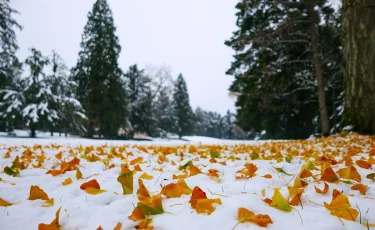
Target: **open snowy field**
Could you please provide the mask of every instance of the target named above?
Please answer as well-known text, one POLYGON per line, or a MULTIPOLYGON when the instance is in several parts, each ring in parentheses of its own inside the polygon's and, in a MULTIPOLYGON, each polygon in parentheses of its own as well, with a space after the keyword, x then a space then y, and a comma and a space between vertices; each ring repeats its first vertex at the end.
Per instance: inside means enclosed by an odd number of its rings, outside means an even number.
POLYGON ((375 137, 352 135, 302 141, 256 142, 224 141, 210 138, 190 137, 190 142, 164 140, 149 142, 90 140, 78 138, 12 138, 0 137, 0 230, 51 229, 105 229, 207 230, 254 229, 312 229, 316 230, 349 229, 372 229, 375 225, 375 137))

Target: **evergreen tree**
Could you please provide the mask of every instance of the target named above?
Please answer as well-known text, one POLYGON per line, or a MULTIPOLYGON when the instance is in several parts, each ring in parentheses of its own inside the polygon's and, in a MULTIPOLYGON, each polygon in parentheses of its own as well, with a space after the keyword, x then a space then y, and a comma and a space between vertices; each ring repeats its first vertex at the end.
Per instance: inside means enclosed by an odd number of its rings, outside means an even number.
POLYGON ((151 87, 151 81, 149 77, 144 74, 144 70, 139 70, 137 65, 129 66, 129 70, 125 74, 126 83, 126 87, 128 94, 129 107, 130 115, 129 117, 132 128, 131 136, 133 137, 135 133, 146 133, 149 135, 153 135, 155 131, 156 127, 155 128, 156 123, 153 114, 153 97, 151 87))
MULTIPOLYGON (((15 30, 13 29, 22 29, 22 28, 13 17, 13 14, 19 13, 13 9, 9 6, 10 0, 0 0, 0 99, 10 92, 3 91, 6 90, 11 90, 11 88, 16 88, 16 86, 12 84, 18 80, 16 75, 14 75, 20 68, 20 64, 15 54, 18 49, 15 30)), ((6 124, 14 123, 16 118, 10 120, 0 119, 0 130, 4 130, 6 128, 6 124)), ((0 113, 4 113, 7 112, 2 110, 7 106, 0 101, 0 113)))
POLYGON ((113 15, 106 0, 97 0, 94 4, 92 11, 88 15, 88 21, 86 25, 82 36, 81 49, 76 67, 72 70, 74 79, 78 84, 77 96, 83 107, 86 112, 87 117, 86 134, 89 137, 93 137, 94 133, 106 137, 116 137, 119 128, 126 125, 127 107, 126 92, 124 88, 124 83, 121 77, 122 73, 118 65, 118 59, 121 49, 118 38, 115 34, 116 29, 114 25, 113 15))
POLYGON ((69 133, 76 133, 81 134, 84 132, 84 128, 79 122, 87 118, 85 117, 83 109, 80 103, 76 98, 75 92, 76 90, 76 83, 69 78, 68 73, 68 69, 65 64, 63 60, 57 53, 53 51, 52 56, 50 60, 50 72, 46 78, 47 84, 51 86, 51 91, 54 97, 50 99, 49 104, 51 108, 57 112, 57 119, 54 120, 54 122, 49 124, 49 129, 52 136, 54 131, 59 131, 61 136, 62 131, 66 136, 68 132, 69 133))
POLYGON ((174 115, 176 119, 176 124, 175 131, 178 135, 181 140, 183 135, 188 135, 193 133, 194 129, 194 114, 190 105, 188 92, 187 88, 186 83, 181 73, 177 79, 175 83, 173 98, 173 105, 174 115))
POLYGON ((173 114, 173 109, 170 97, 168 93, 167 89, 163 88, 160 92, 155 103, 154 109, 155 117, 157 121, 158 127, 158 136, 165 137, 167 136, 167 133, 172 133, 174 129, 175 122, 173 114))
POLYGON ((234 114, 233 114, 228 110, 226 114, 223 118, 224 127, 223 134, 223 138, 228 139, 235 139, 234 124, 234 114))
POLYGON ((239 10, 237 24, 239 29, 226 44, 230 46, 236 51, 235 60, 226 74, 235 75, 235 80, 230 88, 231 92, 237 96, 237 123, 247 131, 254 130, 258 132, 266 130, 266 137, 273 138, 304 138, 314 133, 319 124, 317 120, 321 120, 322 133, 326 134, 329 126, 326 121, 330 114, 335 114, 337 108, 331 103, 327 104, 324 98, 328 91, 340 91, 341 86, 338 81, 331 81, 332 72, 339 69, 341 53, 337 35, 333 33, 338 26, 332 9, 327 5, 328 0, 314 1, 307 0, 301 1, 284 0, 276 2, 268 0, 253 0, 251 1, 242 1, 235 7, 239 10), (330 88, 326 87, 328 82, 332 83, 330 88), (327 43, 334 44, 328 48, 327 43), (331 55, 337 51, 336 56, 331 55))

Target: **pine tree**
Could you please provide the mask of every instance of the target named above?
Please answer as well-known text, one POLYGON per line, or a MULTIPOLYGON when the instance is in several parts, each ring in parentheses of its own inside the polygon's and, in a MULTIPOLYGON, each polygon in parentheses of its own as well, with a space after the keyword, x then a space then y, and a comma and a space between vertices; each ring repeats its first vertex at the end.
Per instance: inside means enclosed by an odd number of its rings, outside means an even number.
POLYGON ((51 86, 51 91, 54 97, 50 99, 49 104, 51 108, 57 112, 57 119, 53 120, 55 121, 48 126, 52 136, 54 131, 59 131, 61 136, 62 131, 66 136, 68 132, 72 134, 75 133, 81 134, 84 132, 84 128, 79 122, 86 119, 82 106, 76 98, 75 92, 76 90, 76 83, 70 79, 69 80, 68 69, 65 64, 63 59, 53 50, 52 56, 50 60, 50 72, 46 78, 47 83, 51 86))
POLYGON ((194 129, 194 114, 190 105, 188 92, 186 83, 181 73, 177 79, 175 83, 173 98, 173 105, 174 115, 176 119, 176 124, 175 131, 178 135, 181 140, 183 135, 188 135, 193 133, 194 129))
MULTIPOLYGON (((17 14, 18 12, 9 6, 10 0, 0 0, 0 98, 2 98, 8 93, 3 90, 10 90, 16 86, 11 85, 16 81, 18 81, 16 75, 14 75, 20 68, 20 64, 15 54, 18 48, 16 37, 15 29, 22 29, 22 28, 13 17, 13 14, 17 14)), ((15 118, 10 120, 0 119, 0 130, 4 130, 6 128, 6 124, 15 123, 15 118)), ((6 113, 2 109, 6 107, 0 100, 0 113, 6 113)))
POLYGON ((146 133, 150 135, 154 134, 156 128, 155 125, 156 124, 155 119, 153 115, 153 97, 151 87, 151 79, 144 74, 144 70, 139 70, 137 65, 129 66, 129 70, 125 74, 126 84, 126 88, 128 93, 129 109, 130 113, 129 117, 132 128, 131 136, 133 137, 135 133, 146 133))
POLYGON ((174 129, 175 122, 174 120, 172 103, 167 89, 166 90, 165 88, 160 91, 154 106, 155 116, 158 125, 158 136, 165 137, 167 136, 167 133, 172 133, 174 129))
POLYGON ((343 124, 352 126, 353 130, 365 134, 375 135, 375 99, 374 95, 375 91, 375 45, 374 43, 375 25, 374 21, 375 17, 375 4, 373 0, 357 0, 355 1, 343 0, 343 22, 344 26, 343 33, 343 37, 345 64, 345 75, 344 84, 345 104, 343 124))
POLYGON ((121 49, 118 38, 115 34, 116 30, 114 23, 113 16, 106 0, 97 0, 94 4, 92 11, 88 15, 88 21, 86 25, 82 36, 81 49, 76 67, 73 70, 74 79, 78 84, 77 96, 87 114, 86 136, 93 137, 95 131, 99 136, 110 137, 116 137, 119 128, 126 125, 127 107, 126 92, 124 88, 124 83, 121 77, 122 73, 118 65, 118 59, 121 49))
MULTIPOLYGON (((233 37, 225 43, 236 50, 235 60, 226 74, 235 75, 235 80, 230 88, 231 92, 237 96, 237 123, 247 131, 254 130, 258 132, 265 130, 268 137, 277 138, 305 138, 315 132, 320 117, 322 133, 326 134, 329 126, 326 122, 330 114, 334 114, 336 107, 330 103, 325 103, 326 86, 328 82, 335 83, 329 79, 332 73, 340 64, 340 52, 336 53, 336 58, 329 54, 339 50, 339 44, 337 38, 320 32, 325 31, 335 31, 337 24, 332 23, 333 11, 327 4, 327 0, 315 1, 306 0, 302 1, 285 0, 276 2, 267 0, 255 0, 251 1, 242 1, 235 7, 239 10, 237 24, 239 30, 233 33, 233 37), (333 47, 326 46, 333 38, 333 47)), ((340 85, 336 82, 329 90, 339 91, 340 85)))

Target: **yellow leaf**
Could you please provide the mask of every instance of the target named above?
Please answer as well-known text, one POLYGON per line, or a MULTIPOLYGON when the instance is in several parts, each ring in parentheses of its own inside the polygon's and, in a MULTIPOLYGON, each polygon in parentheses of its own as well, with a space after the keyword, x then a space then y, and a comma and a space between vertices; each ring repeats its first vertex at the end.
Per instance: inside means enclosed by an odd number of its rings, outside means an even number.
POLYGON ((360 175, 354 166, 350 166, 350 167, 340 169, 337 173, 341 176, 340 177, 347 179, 355 180, 355 181, 359 182, 361 181, 361 177, 360 175))
POLYGON ((202 173, 200 169, 196 166, 191 163, 190 166, 190 175, 189 175, 190 177, 195 175, 200 174, 202 173))
POLYGON ((316 192, 319 193, 324 194, 328 192, 329 188, 328 184, 324 182, 324 189, 322 190, 317 187, 314 185, 315 189, 316 192))
POLYGON ((128 168, 127 172, 121 175, 117 178, 117 180, 122 186, 123 190, 123 194, 132 194, 133 192, 133 171, 130 171, 128 168))
POLYGON ((8 202, 1 198, 0 199, 0 206, 5 207, 12 206, 13 204, 8 202))
POLYGON ((66 186, 67 185, 71 184, 73 182, 71 178, 70 177, 68 178, 63 182, 62 181, 62 185, 66 186))
POLYGON ((76 179, 79 180, 77 179, 82 179, 82 177, 83 179, 82 174, 79 168, 77 168, 76 171, 76 179))
POLYGON ((30 190, 30 194, 28 200, 37 200, 35 199, 49 200, 49 198, 47 194, 41 189, 37 186, 31 186, 30 190))
POLYGON ((86 192, 92 195, 95 195, 100 194, 105 192, 107 190, 102 190, 92 187, 87 187, 85 190, 86 192))
POLYGON ((275 189, 274 192, 274 196, 272 197, 272 201, 270 205, 271 206, 283 211, 289 212, 292 211, 292 208, 284 198, 281 194, 279 190, 280 189, 275 189))
POLYGON ((197 213, 202 214, 200 213, 208 214, 208 215, 212 213, 216 209, 214 205, 212 205, 216 203, 220 205, 222 204, 221 199, 217 198, 218 199, 198 199, 196 205, 196 209, 197 213))
POLYGON ((42 203, 42 207, 49 207, 54 205, 54 198, 52 198, 50 199, 43 204, 42 203))
POLYGON ((114 229, 115 230, 121 230, 122 226, 122 223, 119 222, 119 224, 118 222, 114 229))
POLYGON ((367 185, 359 184, 355 184, 357 185, 353 185, 351 188, 352 190, 356 190, 361 191, 359 192, 363 195, 367 195, 366 194, 368 187, 367 185))
POLYGON ((196 208, 197 201, 200 199, 205 199, 207 198, 206 193, 197 186, 195 187, 194 187, 191 198, 189 202, 190 203, 191 203, 192 208, 196 208))
POLYGON ((150 195, 147 189, 143 183, 144 182, 140 179, 138 179, 139 189, 137 191, 137 195, 139 200, 142 201, 150 198, 150 195))
POLYGON ((267 227, 268 224, 273 223, 271 219, 268 215, 259 214, 255 215, 254 213, 249 210, 245 208, 242 207, 238 209, 238 217, 239 223, 252 222, 257 224, 262 227, 267 227))
POLYGON ((141 179, 152 180, 153 178, 153 176, 148 174, 144 172, 140 177, 141 179))

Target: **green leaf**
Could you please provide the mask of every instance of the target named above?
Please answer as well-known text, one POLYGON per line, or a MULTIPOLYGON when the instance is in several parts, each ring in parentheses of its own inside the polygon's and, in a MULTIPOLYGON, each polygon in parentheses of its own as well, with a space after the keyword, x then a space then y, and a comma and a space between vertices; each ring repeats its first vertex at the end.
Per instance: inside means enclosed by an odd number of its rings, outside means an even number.
POLYGON ((274 194, 273 198, 272 196, 272 201, 270 205, 271 206, 283 211, 289 212, 292 211, 292 208, 284 198, 281 194, 279 190, 277 189, 275 189, 274 194))
POLYGON ((10 168, 15 169, 20 168, 19 156, 17 156, 14 161, 13 160, 12 167, 10 168))
POLYGON ((117 180, 122 186, 123 190, 123 194, 132 194, 133 192, 133 171, 131 171, 126 173, 125 173, 121 175, 117 178, 117 180))
POLYGON ((214 151, 216 152, 210 152, 211 157, 214 158, 219 158, 220 156, 220 152, 214 151))
POLYGON ((258 153, 254 151, 253 151, 251 155, 251 159, 254 160, 259 159, 260 158, 258 153))
POLYGON ((282 168, 272 167, 275 169, 280 173, 286 174, 287 175, 292 176, 292 174, 289 174, 285 172, 282 168))
POLYGON ((307 170, 314 170, 315 168, 315 166, 313 162, 309 161, 307 164, 307 170))
POLYGON ((370 173, 372 174, 368 174, 366 177, 371 180, 375 181, 375 173, 370 173))
POLYGON ((191 160, 189 161, 185 164, 179 167, 179 170, 185 169, 192 164, 192 161, 191 160))
POLYGON ((5 173, 10 176, 14 176, 14 177, 18 175, 19 175, 19 171, 17 170, 13 171, 10 167, 6 166, 4 169, 4 173, 5 173))
POLYGON ((349 180, 339 180, 342 182, 346 184, 353 184, 353 182, 349 180))
POLYGON ((285 157, 286 162, 291 163, 291 162, 293 158, 291 157, 285 157))

